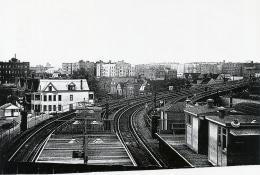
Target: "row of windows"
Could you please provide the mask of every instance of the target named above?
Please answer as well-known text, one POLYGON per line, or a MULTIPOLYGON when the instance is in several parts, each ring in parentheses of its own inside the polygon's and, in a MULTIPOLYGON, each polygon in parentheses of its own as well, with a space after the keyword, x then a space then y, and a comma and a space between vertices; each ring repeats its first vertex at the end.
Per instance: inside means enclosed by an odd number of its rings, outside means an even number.
MULTIPOLYGON (((49 95, 48 97, 48 101, 56 101, 56 95, 51 96, 53 95, 49 95), (52 97, 53 97, 53 98, 52 99, 52 97)), ((58 101, 61 101, 62 100, 62 96, 60 95, 58 95, 58 101)), ((47 101, 47 95, 44 95, 44 101, 47 101)), ((73 101, 73 95, 70 95, 70 101, 73 101)))
POLYGON ((22 74, 22 73, 26 74, 28 72, 26 71, 20 71, 12 70, 14 71, 9 70, 1 71, 0 69, 0 73, 11 74, 22 74))
POLYGON ((10 65, 0 65, 0 68, 28 68, 28 66, 24 65, 14 65, 8 64, 10 65))
MULTIPOLYGON (((56 105, 43 105, 43 111, 57 111, 56 105), (48 110, 47 108, 48 106, 48 110)), ((58 105, 58 111, 61 111, 62 110, 62 106, 60 105, 58 105)))
MULTIPOLYGON (((48 95, 48 101, 56 101, 56 95, 48 95), (52 99, 52 97, 53 97, 53 98, 52 99)), ((62 101, 62 96, 60 95, 58 95, 58 101, 62 101)), ((47 101, 47 95, 42 96, 44 97, 43 100, 43 101, 47 101)))
MULTIPOLYGON (((57 95, 50 95, 46 96, 48 95, 43 95, 43 101, 56 101, 57 100, 56 97, 57 95)), ((94 99, 94 94, 89 94, 89 99, 92 100, 94 99)), ((35 100, 41 100, 40 97, 40 95, 35 95, 35 100)), ((58 100, 58 101, 62 101, 62 95, 58 95, 58 100)), ((70 95, 70 101, 73 101, 73 95, 70 95)))

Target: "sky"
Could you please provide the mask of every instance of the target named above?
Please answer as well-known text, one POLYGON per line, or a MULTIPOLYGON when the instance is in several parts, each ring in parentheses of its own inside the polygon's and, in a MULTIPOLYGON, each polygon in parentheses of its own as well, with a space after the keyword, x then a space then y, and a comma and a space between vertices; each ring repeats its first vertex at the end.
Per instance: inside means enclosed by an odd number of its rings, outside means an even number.
POLYGON ((7 61, 16 54, 18 59, 22 61, 29 61, 31 66, 49 63, 54 66, 61 67, 62 62, 76 62, 80 60, 96 61, 100 60, 107 61, 116 61, 123 60, 132 64, 137 64, 167 62, 220 62, 224 60, 232 62, 243 62, 249 60, 260 63, 260 0, 254 0, 21 0, 0 0, 0 61, 7 61))

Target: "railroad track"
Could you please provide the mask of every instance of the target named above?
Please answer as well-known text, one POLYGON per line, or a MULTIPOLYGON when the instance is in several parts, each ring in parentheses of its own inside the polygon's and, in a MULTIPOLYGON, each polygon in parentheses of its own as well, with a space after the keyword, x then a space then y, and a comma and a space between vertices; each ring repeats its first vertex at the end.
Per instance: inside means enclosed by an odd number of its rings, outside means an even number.
POLYGON ((128 154, 134 165, 134 166, 143 167, 152 167, 152 166, 156 167, 161 168, 162 166, 159 160, 154 156, 146 145, 143 141, 138 135, 135 130, 132 122, 131 121, 134 114, 139 110, 140 106, 138 103, 137 105, 131 106, 132 107, 127 109, 123 108, 117 112, 115 122, 116 122, 115 129, 116 133, 118 134, 119 138, 125 147, 128 154))
MULTIPOLYGON (((162 167, 163 163, 150 152, 145 143, 142 144, 143 141, 138 137, 131 125, 131 119, 135 112, 142 106, 146 103, 152 103, 154 96, 152 95, 148 95, 130 99, 126 99, 122 101, 112 102, 109 104, 112 110, 116 109, 121 108, 117 114, 115 124, 115 130, 121 139, 122 143, 128 150, 129 157, 133 159, 134 165, 139 166, 151 166, 162 167)), ((64 123, 64 119, 68 120, 73 117, 72 114, 69 114, 61 117, 54 121, 47 123, 36 131, 31 133, 29 137, 23 142, 15 152, 15 153, 11 155, 8 161, 17 162, 22 162, 26 161, 33 162, 37 159, 37 155, 46 142, 46 138, 59 126, 63 123, 57 120, 63 119, 64 123)), ((178 92, 173 93, 172 91, 166 93, 164 92, 158 92, 157 97, 157 101, 164 99, 174 99, 173 101, 179 100, 193 95, 202 91, 204 87, 197 87, 197 88, 186 90, 182 90, 178 92)), ((239 81, 241 82, 223 84, 208 86, 206 87, 211 87, 211 90, 206 92, 201 92, 207 95, 207 94, 212 93, 218 89, 220 90, 231 89, 244 85, 249 82, 239 81)))
POLYGON ((66 122, 64 121, 66 120, 68 121, 74 117, 74 112, 70 112, 63 116, 61 116, 54 120, 50 122, 45 124, 39 128, 38 128, 32 132, 30 134, 23 142, 21 142, 19 146, 14 153, 12 153, 7 161, 12 162, 34 162, 36 161, 39 154, 47 141, 48 136, 56 129, 66 122))
MULTIPOLYGON (((159 168, 163 167, 167 167, 167 162, 165 162, 157 155, 159 155, 158 151, 152 149, 149 145, 138 133, 136 129, 133 124, 133 119, 137 112, 142 109, 145 103, 151 103, 151 98, 154 96, 148 96, 150 97, 140 99, 135 103, 130 106, 126 106, 118 111, 115 116, 115 130, 124 146, 125 146, 129 156, 133 162, 135 166, 144 167, 151 166, 155 166, 159 168)), ((195 101, 203 97, 206 97, 215 94, 219 91, 227 91, 243 86, 245 82, 237 82, 239 83, 227 84, 224 85, 222 84, 215 85, 209 90, 201 92, 204 87, 200 88, 196 88, 191 90, 184 90, 180 92, 172 94, 170 93, 162 94, 158 94, 157 101, 164 99, 171 99, 171 103, 173 104, 188 97, 193 96, 195 93, 199 93, 196 97, 195 101)))

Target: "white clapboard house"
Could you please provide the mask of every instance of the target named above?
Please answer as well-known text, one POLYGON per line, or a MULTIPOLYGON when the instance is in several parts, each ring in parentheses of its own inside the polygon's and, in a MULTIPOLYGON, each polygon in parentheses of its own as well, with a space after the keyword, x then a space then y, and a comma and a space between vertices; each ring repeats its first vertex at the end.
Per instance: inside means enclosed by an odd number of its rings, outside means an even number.
POLYGON ((3 119, 9 120, 9 119, 11 120, 19 117, 20 115, 20 108, 10 103, 6 103, 8 104, 5 104, 1 106, 0 107, 0 118, 3 119))
POLYGON ((93 104, 94 102, 94 92, 90 91, 89 88, 87 81, 84 79, 40 79, 40 81, 37 92, 32 93, 32 98, 31 102, 32 106, 32 112, 41 113, 50 113, 63 112, 68 111, 75 108, 76 107, 78 102, 81 102, 85 101, 87 103, 93 104))

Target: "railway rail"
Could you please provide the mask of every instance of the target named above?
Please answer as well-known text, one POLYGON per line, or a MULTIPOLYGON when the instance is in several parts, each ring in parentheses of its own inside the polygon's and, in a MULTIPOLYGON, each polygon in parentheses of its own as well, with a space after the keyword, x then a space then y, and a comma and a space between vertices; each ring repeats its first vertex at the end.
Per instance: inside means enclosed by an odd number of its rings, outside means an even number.
MULTIPOLYGON (((132 158, 137 166, 156 166, 159 168, 167 166, 167 162, 159 158, 157 151, 153 150, 149 145, 137 132, 133 124, 133 116, 141 109, 142 109, 145 103, 151 103, 151 95, 150 98, 143 98, 137 101, 137 102, 130 106, 125 107, 119 110, 115 118, 115 130, 118 134, 122 142, 125 146, 128 153, 132 158)), ((227 84, 224 85, 222 84, 212 86, 210 90, 205 91, 201 92, 202 90, 201 88, 197 88, 190 90, 185 90, 177 93, 171 94, 173 93, 159 94, 157 97, 157 102, 160 100, 165 99, 169 100, 170 98, 170 103, 174 104, 178 101, 184 100, 185 98, 193 96, 195 93, 199 94, 195 96, 194 101, 198 100, 202 98, 208 97, 216 93, 229 91, 237 88, 245 86, 245 82, 237 82, 239 83, 227 84)))
POLYGON ((138 135, 135 130, 132 122, 133 116, 139 110, 140 106, 138 103, 130 108, 125 109, 122 109, 117 113, 115 121, 116 122, 115 129, 116 133, 118 134, 119 138, 126 148, 126 150, 134 165, 134 166, 143 167, 154 166, 159 168, 163 167, 162 166, 159 160, 153 155, 149 149, 138 135))
POLYGON ((36 159, 47 140, 46 138, 56 129, 60 126, 65 122, 64 120, 68 121, 74 117, 74 112, 70 112, 65 115, 57 117, 56 119, 50 122, 45 124, 39 128, 33 131, 25 140, 21 142, 19 146, 13 154, 9 157, 8 161, 11 162, 35 162, 36 159))
MULTIPOLYGON (((144 105, 146 103, 152 104, 154 100, 154 95, 147 95, 134 98, 110 102, 110 110, 118 110, 115 116, 115 130, 126 149, 130 158, 135 166, 145 167, 146 166, 154 166, 160 168, 165 166, 164 162, 154 154, 153 150, 149 147, 149 143, 145 143, 136 131, 133 125, 133 117, 144 105)), ((26 161, 33 162, 37 160, 37 156, 40 152, 46 141, 46 139, 57 127, 61 126, 64 121, 73 118, 73 113, 68 113, 67 115, 59 117, 55 120, 45 124, 34 132, 30 133, 26 140, 24 140, 12 155, 8 156, 9 157, 8 161, 15 162, 21 162, 26 161)), ((158 104, 160 100, 164 100, 171 101, 168 103, 174 103, 187 97, 192 97, 195 93, 196 95, 194 98, 195 101, 204 96, 209 96, 214 93, 226 91, 245 86, 250 82, 246 81, 239 81, 230 83, 206 86, 209 90, 205 91, 205 86, 189 89, 184 89, 177 92, 167 91, 169 92, 158 92, 156 95, 156 103, 158 104)), ((104 107, 105 103, 100 106, 104 107)))

